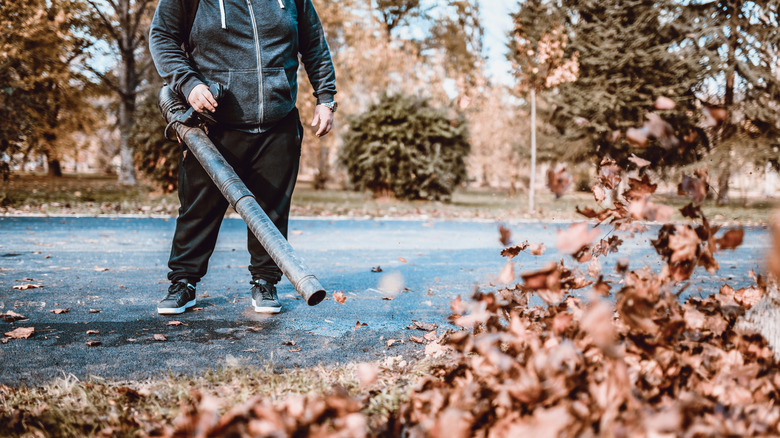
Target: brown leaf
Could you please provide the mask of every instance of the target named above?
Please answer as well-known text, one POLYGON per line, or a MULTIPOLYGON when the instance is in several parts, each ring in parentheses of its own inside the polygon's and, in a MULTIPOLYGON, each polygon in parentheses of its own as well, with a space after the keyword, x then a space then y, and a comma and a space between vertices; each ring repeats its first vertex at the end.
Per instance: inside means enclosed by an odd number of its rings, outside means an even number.
POLYGON ((109 268, 107 267, 100 267, 96 266, 92 269, 96 272, 102 272, 109 271, 109 268))
POLYGON ((671 99, 667 97, 663 96, 659 96, 654 103, 654 107, 658 110, 673 110, 676 106, 675 102, 671 99))
POLYGON ((401 342, 401 341, 393 339, 388 339, 386 342, 387 347, 390 347, 395 344, 401 342))
POLYGON ((299 346, 298 348, 288 349, 288 351, 292 353, 296 353, 301 351, 301 349, 299 346))
POLYGON ((154 333, 153 338, 155 341, 167 341, 168 339, 165 335, 161 334, 155 334, 154 333))
POLYGON ((499 240, 502 245, 506 247, 511 245, 511 237, 512 233, 510 229, 501 224, 498 225, 499 235, 499 240))
POLYGON ((371 272, 379 273, 384 271, 382 269, 380 266, 376 266, 371 268, 371 272))
POLYGON ((602 185, 595 185, 591 187, 591 190, 594 196, 594 198, 597 202, 601 202, 605 200, 607 196, 607 193, 605 189, 602 185))
POLYGON ((741 227, 733 229, 727 230, 720 238, 716 239, 717 246, 721 250, 734 249, 741 245, 743 241, 744 235, 744 229, 741 227))
POLYGON ((670 259, 671 263, 676 263, 696 260, 695 259, 701 242, 697 234, 691 227, 686 225, 687 226, 676 226, 676 233, 669 236, 669 241, 668 246, 672 253, 670 259))
POLYGON ((103 343, 102 342, 97 340, 90 340, 86 342, 86 345, 90 347, 99 346, 103 343))
POLYGON ((398 257, 398 260, 403 263, 407 263, 407 260, 406 259, 402 257, 398 257))
POLYGON ((89 309, 89 313, 98 313, 101 311, 98 309, 89 309))
POLYGON ((22 283, 24 284, 13 286, 13 289, 18 290, 23 290, 41 288, 44 286, 40 284, 26 283, 22 283))
POLYGON ((628 160, 635 164, 638 168, 642 168, 650 165, 652 163, 649 161, 644 159, 637 156, 633 154, 632 153, 628 159, 628 160))
POLYGON ((34 334, 34 327, 19 327, 12 331, 4 333, 4 335, 12 339, 26 339, 34 334))
POLYGON ((560 278, 561 276, 558 267, 555 263, 551 263, 539 270, 521 274, 521 276, 524 281, 524 288, 531 290, 536 290, 549 289, 556 290, 560 289, 560 278))
POLYGON ((363 327, 367 327, 369 325, 366 323, 360 323, 358 320, 354 328, 356 330, 363 327))
POLYGON ((296 341, 292 340, 288 340, 290 341, 285 341, 281 344, 283 345, 288 346, 294 346, 296 345, 296 341))
POLYGON ((539 256, 543 255, 546 249, 546 248, 543 242, 539 244, 530 244, 529 247, 530 252, 532 255, 539 256))
POLYGON ((703 113, 705 118, 704 125, 710 128, 716 128, 720 126, 724 121, 728 119, 728 111, 724 108, 716 106, 708 105, 703 108, 703 113))
POLYGON ((415 320, 413 320, 414 328, 424 331, 432 331, 437 329, 437 324, 433 323, 425 323, 415 320))
POLYGON ((557 164, 554 170, 552 168, 547 171, 547 186, 556 197, 556 199, 560 198, 572 184, 573 180, 572 176, 567 171, 565 165, 557 164))
POLYGON ((333 294, 333 296, 334 300, 340 304, 345 304, 347 298, 345 294, 340 291, 333 294))
POLYGON ((526 249, 529 245, 527 241, 523 242, 523 243, 506 248, 501 251, 501 256, 506 257, 512 258, 516 256, 521 252, 526 249))
POLYGON ((559 230, 557 235, 556 244, 557 248, 561 253, 568 254, 574 254, 581 250, 584 247, 589 246, 600 233, 597 229, 588 230, 588 224, 584 222, 579 223, 575 223, 565 230, 559 230))
POLYGON ((507 261, 499 275, 496 280, 499 283, 508 284, 506 283, 511 283, 514 281, 515 277, 514 269, 514 265, 511 261, 507 261))
POLYGON ((416 343, 420 344, 424 344, 426 343, 424 339, 421 337, 413 336, 409 336, 409 340, 416 343))
POLYGON ((13 322, 27 319, 25 316, 9 310, 9 311, 0 314, 6 322, 13 322))
POLYGON ((645 126, 640 128, 629 128, 626 132, 626 140, 631 144, 635 146, 643 148, 647 146, 649 139, 649 130, 645 126))
POLYGON ((170 321, 166 324, 169 326, 174 326, 187 325, 183 323, 182 322, 177 320, 176 320, 172 320, 174 321, 170 321))
POLYGON ((356 374, 361 386, 365 388, 366 387, 373 385, 376 381, 380 371, 378 367, 372 364, 362 363, 357 365, 356 374))
POLYGON ((88 334, 100 334, 100 331, 98 330, 87 330, 86 333, 86 334, 90 335, 88 334))
POLYGON ((56 308, 58 309, 53 309, 49 312, 55 314, 60 314, 69 313, 69 308, 56 308))

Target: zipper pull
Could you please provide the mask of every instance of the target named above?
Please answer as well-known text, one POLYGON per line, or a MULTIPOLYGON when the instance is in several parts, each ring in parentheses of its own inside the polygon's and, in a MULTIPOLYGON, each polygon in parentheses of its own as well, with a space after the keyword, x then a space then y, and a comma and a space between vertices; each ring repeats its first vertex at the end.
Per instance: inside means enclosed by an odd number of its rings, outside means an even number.
POLYGON ((278 0, 279 5, 281 9, 285 9, 285 7, 283 1, 284 0, 278 0))

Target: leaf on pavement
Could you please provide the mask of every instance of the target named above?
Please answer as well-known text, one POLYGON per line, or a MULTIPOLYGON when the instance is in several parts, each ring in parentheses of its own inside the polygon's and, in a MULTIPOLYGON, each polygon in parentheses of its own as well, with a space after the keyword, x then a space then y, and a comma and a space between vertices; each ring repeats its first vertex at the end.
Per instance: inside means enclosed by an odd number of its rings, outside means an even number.
POLYGON ((357 321, 355 326, 354 329, 356 330, 363 327, 367 327, 369 325, 366 323, 362 323, 358 321, 357 321))
POLYGON ((403 263, 407 263, 407 260, 406 259, 402 257, 398 257, 398 260, 403 263))
POLYGON ((43 288, 43 285, 35 283, 24 283, 22 284, 13 286, 13 289, 18 290, 23 290, 32 289, 43 288))
POLYGON ((58 309, 53 309, 49 312, 55 314, 60 314, 69 313, 69 308, 56 308, 58 309))
POLYGON ((89 309, 89 313, 100 313, 100 310, 98 309, 89 309))
POLYGON ((13 322, 27 319, 25 316, 9 310, 9 311, 0 314, 6 322, 13 322))
POLYGON ((288 349, 288 351, 292 353, 296 353, 301 351, 301 349, 299 346, 298 348, 288 349))
POLYGON ((174 321, 170 321, 166 324, 169 326, 174 326, 187 325, 183 323, 182 322, 177 320, 176 320, 172 320, 174 321))
POLYGON ((98 330, 87 330, 86 333, 86 334, 90 335, 88 334, 100 334, 100 331, 98 330))
POLYGON ((165 335, 161 334, 155 334, 154 333, 153 338, 155 341, 167 341, 168 339, 165 335))
POLYGON ((362 363, 357 366, 356 374, 361 386, 363 387, 367 387, 375 383, 379 374, 379 368, 372 364, 362 363))
POLYGON ((102 344, 102 342, 97 340, 90 340, 86 342, 86 345, 90 347, 98 346, 102 344))
POLYGON ((345 294, 340 291, 333 294, 333 296, 334 300, 340 304, 345 304, 347 298, 345 294))
POLYGON ((421 337, 415 336, 409 336, 409 340, 413 342, 421 344, 425 344, 425 340, 421 337))
POLYGON ((371 272, 379 273, 383 271, 381 267, 382 266, 371 267, 371 272))
POLYGON ((4 335, 12 339, 26 339, 33 335, 34 331, 34 327, 20 327, 12 331, 4 333, 4 335))
POLYGON ((109 271, 109 268, 107 267, 100 267, 96 266, 92 269, 96 272, 102 272, 109 271))
POLYGON ((425 323, 415 320, 413 320, 414 328, 424 331, 432 331, 437 329, 437 324, 433 323, 425 323))
POLYGON ((401 342, 401 341, 393 339, 388 339, 386 342, 387 347, 390 347, 395 344, 401 342))
POLYGON ((296 345, 296 341, 292 340, 288 340, 290 341, 284 341, 282 344, 286 346, 294 346, 296 345))

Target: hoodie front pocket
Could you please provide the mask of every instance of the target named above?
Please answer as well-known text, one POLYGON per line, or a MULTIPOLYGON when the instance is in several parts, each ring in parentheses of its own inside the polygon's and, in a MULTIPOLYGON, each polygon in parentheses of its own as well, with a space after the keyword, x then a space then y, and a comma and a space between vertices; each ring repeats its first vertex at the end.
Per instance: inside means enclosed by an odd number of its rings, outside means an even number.
POLYGON ((263 87, 263 123, 271 123, 280 120, 288 114, 294 106, 289 82, 286 74, 284 68, 263 68, 263 75, 264 80, 263 87))
POLYGON ((226 71, 208 71, 203 73, 209 82, 218 82, 224 85, 224 94, 219 103, 215 117, 220 122, 233 125, 242 124, 260 124, 259 106, 260 102, 257 69, 238 69, 226 71))

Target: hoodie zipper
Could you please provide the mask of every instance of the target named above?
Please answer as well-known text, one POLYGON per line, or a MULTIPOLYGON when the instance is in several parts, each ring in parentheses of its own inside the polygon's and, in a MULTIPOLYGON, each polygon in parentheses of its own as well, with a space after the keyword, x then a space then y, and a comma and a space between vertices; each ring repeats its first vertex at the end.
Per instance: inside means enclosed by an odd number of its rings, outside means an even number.
POLYGON ((224 0, 219 0, 219 5, 221 17, 221 28, 223 29, 227 29, 226 24, 226 17, 225 13, 224 0))
POLYGON ((252 5, 251 0, 246 0, 248 7, 252 24, 254 41, 255 45, 258 75, 258 83, 259 87, 258 91, 259 113, 259 120, 262 125, 264 117, 263 104, 263 77, 262 70, 261 53, 258 33, 256 21, 252 5))

